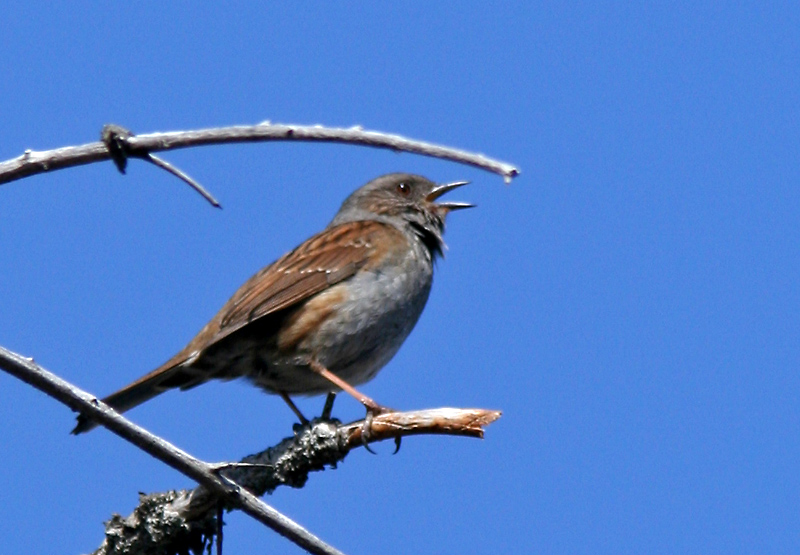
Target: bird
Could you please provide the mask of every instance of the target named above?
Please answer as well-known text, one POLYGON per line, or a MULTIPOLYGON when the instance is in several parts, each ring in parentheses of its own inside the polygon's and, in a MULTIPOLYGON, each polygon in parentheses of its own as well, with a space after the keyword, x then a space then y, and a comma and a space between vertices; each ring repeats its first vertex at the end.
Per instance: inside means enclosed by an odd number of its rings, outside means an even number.
MULTIPOLYGON (((290 397, 328 394, 325 412, 329 412, 336 392, 346 391, 365 406, 369 417, 388 410, 354 388, 370 380, 393 358, 418 321, 431 291, 434 264, 447 248, 443 238, 446 215, 475 205, 459 202, 436 202, 443 194, 469 183, 462 181, 439 185, 424 177, 407 173, 392 173, 373 179, 350 194, 327 227, 252 276, 182 350, 151 372, 102 400, 118 412, 125 412, 171 389, 187 390, 214 379, 229 380, 242 377, 268 393, 280 395, 302 421, 306 421, 290 397)), ((98 424, 82 413, 72 433, 77 435, 93 429, 98 424)))

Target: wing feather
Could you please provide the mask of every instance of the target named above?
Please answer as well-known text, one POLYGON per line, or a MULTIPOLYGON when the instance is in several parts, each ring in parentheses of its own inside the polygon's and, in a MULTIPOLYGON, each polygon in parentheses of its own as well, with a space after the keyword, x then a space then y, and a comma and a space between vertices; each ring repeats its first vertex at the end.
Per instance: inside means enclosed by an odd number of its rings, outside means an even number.
POLYGON ((218 337, 224 337, 253 321, 300 303, 328 287, 353 275, 370 260, 374 250, 372 238, 379 233, 386 233, 387 225, 369 220, 345 223, 325 230, 309 239, 298 247, 258 273, 241 287, 215 317, 219 322, 218 337))

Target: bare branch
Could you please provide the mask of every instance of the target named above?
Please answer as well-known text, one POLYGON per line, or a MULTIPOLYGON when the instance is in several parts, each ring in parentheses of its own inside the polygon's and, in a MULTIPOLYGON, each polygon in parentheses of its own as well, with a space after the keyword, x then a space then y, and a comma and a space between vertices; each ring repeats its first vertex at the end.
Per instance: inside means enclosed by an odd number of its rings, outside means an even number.
MULTIPOLYGON (((52 374, 29 359, 0 347, 0 368, 62 402, 74 410, 83 412, 124 439, 198 482, 200 486, 194 490, 141 496, 139 507, 127 518, 116 516, 107 522, 106 539, 97 554, 146 552, 156 537, 161 548, 167 545, 191 549, 208 544, 217 533, 216 516, 220 499, 227 508, 239 508, 308 551, 327 555, 340 553, 256 497, 283 485, 302 488, 311 472, 336 466, 351 450, 365 445, 362 436, 364 421, 341 425, 338 421, 318 419, 297 428, 294 436, 265 451, 246 457, 239 463, 207 464, 129 421, 93 396, 52 374)), ((479 409, 443 408, 401 413, 384 413, 373 418, 369 443, 411 435, 441 434, 483 437, 482 427, 498 419, 501 412, 479 409)))
MULTIPOLYGON (((310 423, 296 428, 295 435, 259 453, 245 457, 238 463, 222 463, 214 466, 222 475, 258 496, 270 493, 280 486, 299 488, 304 486, 311 472, 337 466, 352 449, 363 446, 361 439, 362 421, 342 425, 336 421, 316 419, 310 423)), ((115 517, 106 523, 106 540, 97 554, 130 553, 116 550, 117 545, 125 546, 125 550, 143 551, 152 540, 153 529, 157 529, 160 540, 171 545, 209 545, 217 531, 215 520, 219 507, 218 498, 202 485, 192 490, 174 491, 141 496, 139 505, 128 518, 115 517)), ((499 412, 476 409, 456 409, 446 408, 400 413, 387 413, 375 417, 370 441, 381 441, 407 435, 424 434, 447 434, 481 437, 480 426, 489 424, 501 416, 499 412)))
MULTIPOLYGON (((440 408, 417 411, 385 413, 374 417, 371 425, 369 443, 413 435, 450 435, 483 438, 484 432, 483 428, 500 418, 502 412, 493 410, 479 409, 440 408)), ((363 422, 359 421, 340 427, 338 432, 349 449, 362 445, 363 422)))
MULTIPOLYGON (((272 141, 290 141, 347 143, 413 153, 445 159, 473 166, 502 176, 508 182, 519 174, 519 170, 512 165, 477 154, 410 139, 401 136, 364 130, 359 127, 348 128, 328 128, 319 126, 282 125, 267 122, 252 126, 237 126, 189 131, 169 132, 130 136, 125 139, 128 157, 142 157, 153 152, 211 144, 272 141)), ((38 152, 27 149, 21 156, 0 163, 0 184, 6 183, 45 172, 112 159, 119 165, 119 152, 111 152, 106 143, 101 141, 83 145, 38 152)))
MULTIPOLYGON (((299 488, 304 486, 311 472, 323 470, 327 467, 335 467, 353 449, 365 446, 362 440, 363 420, 346 424, 320 418, 302 426, 297 426, 293 437, 287 438, 277 445, 256 454, 245 457, 238 463, 224 463, 218 467, 221 474, 259 496, 270 493, 280 486, 299 488)), ((448 435, 474 437, 483 437, 483 427, 500 418, 500 410, 441 408, 406 412, 385 413, 374 417, 368 442, 373 443, 413 435, 448 435)), ((203 513, 214 510, 214 500, 202 486, 187 494, 187 504, 179 507, 180 501, 173 505, 173 510, 191 519, 204 517, 203 513)))
POLYGON ((124 418, 93 396, 49 372, 29 359, 0 347, 0 368, 76 410, 84 412, 116 434, 132 443, 141 449, 196 481, 210 491, 216 497, 224 499, 225 503, 240 509, 309 552, 323 555, 342 554, 241 487, 228 479, 218 476, 207 463, 199 460, 124 418))

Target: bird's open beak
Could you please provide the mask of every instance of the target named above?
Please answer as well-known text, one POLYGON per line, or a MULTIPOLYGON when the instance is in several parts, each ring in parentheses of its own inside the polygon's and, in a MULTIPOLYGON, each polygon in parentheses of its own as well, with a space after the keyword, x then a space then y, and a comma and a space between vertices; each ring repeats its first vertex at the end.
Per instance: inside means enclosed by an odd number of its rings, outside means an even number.
MULTIPOLYGON (((449 191, 471 183, 468 181, 462 181, 447 184, 437 185, 425 198, 426 201, 432 203, 441 196, 449 191)), ((437 208, 444 209, 448 211, 456 210, 474 207, 474 204, 458 202, 444 202, 435 204, 437 208)))

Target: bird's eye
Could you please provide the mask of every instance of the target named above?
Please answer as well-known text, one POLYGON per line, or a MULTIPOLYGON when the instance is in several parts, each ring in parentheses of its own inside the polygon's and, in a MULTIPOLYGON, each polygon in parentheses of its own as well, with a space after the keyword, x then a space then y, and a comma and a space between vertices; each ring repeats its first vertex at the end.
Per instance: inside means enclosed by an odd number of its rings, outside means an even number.
POLYGON ((398 192, 399 193, 404 196, 408 196, 411 192, 411 188, 409 184, 404 182, 402 182, 398 184, 396 188, 398 192))

